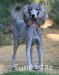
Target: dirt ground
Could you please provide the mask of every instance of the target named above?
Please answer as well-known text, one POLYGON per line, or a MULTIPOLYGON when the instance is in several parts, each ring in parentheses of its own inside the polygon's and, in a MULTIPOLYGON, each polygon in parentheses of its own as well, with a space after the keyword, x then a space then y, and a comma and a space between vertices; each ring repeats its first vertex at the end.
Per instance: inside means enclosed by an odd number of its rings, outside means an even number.
MULTIPOLYGON (((42 44, 43 50, 43 60, 44 66, 47 65, 50 67, 51 65, 53 68, 53 70, 47 69, 49 70, 45 70, 46 72, 55 73, 59 73, 59 30, 57 29, 44 29, 43 31, 43 35, 42 33, 43 37, 42 35, 43 41, 42 39, 43 45, 42 44)), ((5 71, 10 71, 11 70, 12 62, 13 47, 14 46, 0 46, 0 73, 7 72, 5 71)), ((17 55, 17 63, 19 67, 22 67, 27 65, 26 59, 26 55, 25 48, 26 46, 22 44, 22 46, 21 44, 18 48, 17 55)), ((36 46, 34 46, 33 49, 35 62, 38 64, 38 56, 36 48, 36 46)))

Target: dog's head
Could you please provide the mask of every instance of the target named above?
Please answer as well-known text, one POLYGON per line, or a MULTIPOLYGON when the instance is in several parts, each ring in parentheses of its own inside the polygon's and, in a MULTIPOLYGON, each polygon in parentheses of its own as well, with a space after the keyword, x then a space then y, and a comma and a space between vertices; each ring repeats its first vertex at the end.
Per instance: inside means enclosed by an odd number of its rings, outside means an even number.
POLYGON ((29 21, 31 19, 32 20, 36 20, 38 24, 39 22, 40 25, 43 24, 48 17, 48 15, 45 8, 43 4, 32 4, 28 5, 26 8, 25 6, 24 13, 24 17, 25 21, 29 21))
POLYGON ((38 16, 40 10, 38 4, 32 4, 28 6, 28 12, 31 18, 31 19, 35 20, 38 16))

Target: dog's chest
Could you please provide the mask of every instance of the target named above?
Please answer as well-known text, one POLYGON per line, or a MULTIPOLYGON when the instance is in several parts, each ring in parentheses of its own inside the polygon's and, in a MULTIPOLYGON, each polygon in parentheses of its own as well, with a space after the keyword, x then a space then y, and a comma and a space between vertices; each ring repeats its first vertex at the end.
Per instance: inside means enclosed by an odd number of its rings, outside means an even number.
POLYGON ((39 28, 36 28, 36 26, 32 26, 28 28, 27 31, 27 36, 29 39, 32 38, 34 40, 38 38, 40 34, 39 32, 39 28))
POLYGON ((37 27, 33 27, 32 36, 33 40, 34 39, 38 37, 38 28, 37 27))

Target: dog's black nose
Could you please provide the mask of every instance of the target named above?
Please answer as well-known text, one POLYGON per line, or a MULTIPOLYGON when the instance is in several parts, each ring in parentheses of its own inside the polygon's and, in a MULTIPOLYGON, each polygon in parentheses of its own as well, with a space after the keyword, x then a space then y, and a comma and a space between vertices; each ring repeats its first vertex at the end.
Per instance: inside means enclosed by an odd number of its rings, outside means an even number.
POLYGON ((32 14, 32 18, 35 18, 35 16, 36 15, 32 14))

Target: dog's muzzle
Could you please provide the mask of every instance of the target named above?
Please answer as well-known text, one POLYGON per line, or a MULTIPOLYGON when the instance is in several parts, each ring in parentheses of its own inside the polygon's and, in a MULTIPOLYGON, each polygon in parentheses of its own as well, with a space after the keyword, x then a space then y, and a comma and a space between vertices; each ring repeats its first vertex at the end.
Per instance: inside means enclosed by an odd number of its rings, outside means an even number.
POLYGON ((32 14, 32 18, 35 18, 35 16, 36 15, 32 14))
POLYGON ((36 18, 34 14, 31 15, 32 20, 36 20, 36 18))

